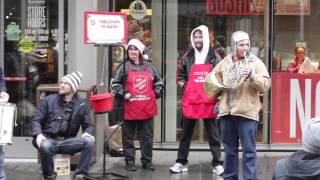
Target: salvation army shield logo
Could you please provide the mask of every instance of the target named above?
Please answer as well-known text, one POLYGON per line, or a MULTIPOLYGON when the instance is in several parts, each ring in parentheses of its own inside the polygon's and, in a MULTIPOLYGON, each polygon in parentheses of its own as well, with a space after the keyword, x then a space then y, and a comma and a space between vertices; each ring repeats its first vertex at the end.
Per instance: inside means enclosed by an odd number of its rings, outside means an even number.
POLYGON ((133 87, 134 91, 139 92, 137 93, 142 93, 146 91, 148 87, 148 77, 146 76, 136 76, 134 77, 133 78, 133 87))

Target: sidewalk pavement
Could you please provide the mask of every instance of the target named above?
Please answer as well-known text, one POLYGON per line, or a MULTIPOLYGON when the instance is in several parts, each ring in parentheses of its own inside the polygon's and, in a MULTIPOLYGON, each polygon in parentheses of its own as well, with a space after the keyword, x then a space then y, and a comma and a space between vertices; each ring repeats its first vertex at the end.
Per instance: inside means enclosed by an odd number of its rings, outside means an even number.
MULTIPOLYGON (((115 173, 129 177, 130 180, 207 180, 221 180, 224 178, 214 175, 212 172, 212 168, 210 164, 211 160, 211 156, 210 152, 204 151, 191 151, 189 154, 189 171, 187 172, 174 174, 169 172, 169 167, 175 163, 177 152, 175 151, 154 151, 153 160, 156 170, 152 171, 145 170, 141 168, 140 157, 140 151, 137 151, 136 163, 138 170, 135 172, 127 172, 124 167, 124 162, 123 157, 109 157, 107 154, 106 163, 106 173, 115 173)), ((8 180, 43 180, 40 164, 37 163, 37 160, 9 159, 5 159, 5 168, 8 180)), ((293 152, 258 152, 258 156, 259 176, 260 180, 271 180, 274 171, 274 167, 277 160, 292 153, 293 152)), ((101 157, 101 160, 91 166, 90 171, 90 175, 95 176, 102 173, 104 171, 102 166, 103 162, 101 157)), ((241 160, 240 161, 240 180, 242 175, 242 171, 241 160)), ((108 175, 109 179, 113 179, 114 177, 108 175)), ((239 153, 239 157, 242 157, 242 153, 239 153)), ((224 153, 222 153, 222 160, 224 156, 224 153)))

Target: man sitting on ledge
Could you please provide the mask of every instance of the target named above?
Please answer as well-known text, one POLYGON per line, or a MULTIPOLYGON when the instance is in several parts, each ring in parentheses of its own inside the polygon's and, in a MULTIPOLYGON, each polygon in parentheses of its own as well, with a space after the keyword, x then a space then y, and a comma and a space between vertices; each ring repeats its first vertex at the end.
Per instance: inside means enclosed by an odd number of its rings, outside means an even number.
POLYGON ((82 80, 82 73, 78 71, 64 76, 59 83, 59 93, 47 96, 42 100, 36 114, 35 115, 32 120, 33 145, 39 150, 41 158, 41 162, 44 178, 50 180, 56 180, 56 174, 54 171, 54 167, 53 156, 56 154, 73 154, 81 151, 81 155, 79 163, 75 171, 74 180, 81 180, 88 175, 89 164, 94 150, 95 139, 93 135, 94 131, 90 116, 90 108, 87 104, 86 101, 77 94, 77 90, 82 80), (83 132, 82 137, 76 137, 80 127, 80 124, 83 132))

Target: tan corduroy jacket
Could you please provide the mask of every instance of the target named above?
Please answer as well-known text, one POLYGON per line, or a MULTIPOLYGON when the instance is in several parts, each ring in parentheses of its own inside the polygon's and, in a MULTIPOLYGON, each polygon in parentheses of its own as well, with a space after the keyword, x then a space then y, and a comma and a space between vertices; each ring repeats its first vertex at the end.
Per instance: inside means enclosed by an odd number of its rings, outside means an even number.
MULTIPOLYGON (((219 113, 219 117, 230 114, 231 115, 240 116, 259 121, 259 111, 261 106, 260 101, 259 95, 265 92, 269 89, 271 80, 268 72, 264 63, 257 57, 251 54, 248 58, 248 65, 252 70, 249 76, 240 86, 235 89, 222 89, 220 97, 219 113)), ((229 74, 223 71, 229 64, 231 60, 231 55, 229 55, 217 64, 218 65, 212 70, 222 74, 222 79, 226 79, 224 77, 229 74)))

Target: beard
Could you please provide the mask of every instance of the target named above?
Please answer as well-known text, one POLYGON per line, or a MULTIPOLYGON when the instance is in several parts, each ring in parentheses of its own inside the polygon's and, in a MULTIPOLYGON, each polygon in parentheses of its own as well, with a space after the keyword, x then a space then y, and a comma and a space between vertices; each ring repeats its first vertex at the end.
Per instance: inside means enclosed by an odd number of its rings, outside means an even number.
POLYGON ((71 93, 71 91, 61 90, 59 90, 59 95, 64 96, 70 95, 71 93))
POLYGON ((195 48, 199 51, 201 51, 203 47, 203 44, 199 42, 194 44, 195 48))

